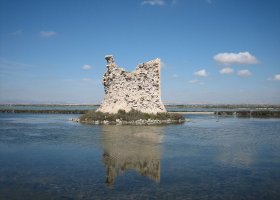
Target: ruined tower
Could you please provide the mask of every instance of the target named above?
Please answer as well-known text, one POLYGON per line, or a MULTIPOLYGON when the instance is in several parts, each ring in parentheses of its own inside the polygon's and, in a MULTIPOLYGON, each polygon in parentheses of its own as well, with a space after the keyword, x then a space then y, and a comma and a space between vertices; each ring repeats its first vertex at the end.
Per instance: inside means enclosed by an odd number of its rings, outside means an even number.
POLYGON ((118 67, 115 63, 112 55, 109 55, 104 58, 107 60, 107 70, 103 77, 103 83, 105 92, 105 96, 103 101, 101 105, 97 111, 113 113, 117 113, 121 109, 128 111, 132 109, 147 113, 167 112, 161 100, 160 85, 160 59, 155 59, 145 63, 139 64, 135 71, 131 72, 127 72, 122 68, 118 67))

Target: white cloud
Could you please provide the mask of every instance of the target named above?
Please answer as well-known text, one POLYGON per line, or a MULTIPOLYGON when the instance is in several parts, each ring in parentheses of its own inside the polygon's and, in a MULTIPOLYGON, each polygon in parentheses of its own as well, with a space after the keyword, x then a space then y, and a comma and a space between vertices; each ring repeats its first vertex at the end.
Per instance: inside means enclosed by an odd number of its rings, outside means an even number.
POLYGON ((177 78, 180 77, 176 74, 173 74, 172 77, 173 78, 177 78))
POLYGON ((205 83, 201 81, 200 81, 197 79, 192 79, 194 80, 190 80, 189 83, 191 84, 195 84, 204 85, 205 83))
POLYGON ((165 2, 164 0, 145 0, 144 2, 143 0, 141 4, 144 5, 158 6, 162 6, 166 3, 165 2))
POLYGON ((279 81, 280 81, 280 74, 275 74, 273 78, 269 78, 268 80, 279 81))
POLYGON ((259 63, 259 62, 256 57, 255 57, 248 52, 240 52, 238 53, 220 53, 216 55, 213 57, 216 62, 226 65, 233 64, 255 64, 259 63))
POLYGON ((245 69, 246 70, 239 70, 237 73, 238 76, 245 77, 251 76, 252 74, 249 70, 245 69))
POLYGON ((194 73, 194 75, 201 77, 207 77, 208 75, 208 74, 205 69, 201 69, 203 70, 200 70, 194 73))
POLYGON ((274 80, 276 80, 280 81, 280 74, 276 74, 274 77, 274 80))
POLYGON ((87 64, 85 65, 84 66, 83 64, 82 69, 87 70, 92 69, 92 66, 87 64))
POLYGON ((24 30, 18 29, 20 30, 17 30, 11 33, 13 35, 21 35, 23 31, 24 30))
POLYGON ((57 35, 57 33, 53 31, 40 31, 40 36, 43 38, 47 38, 57 35))
POLYGON ((231 67, 228 67, 224 68, 219 71, 221 75, 222 74, 230 74, 234 73, 234 69, 230 68, 231 67))

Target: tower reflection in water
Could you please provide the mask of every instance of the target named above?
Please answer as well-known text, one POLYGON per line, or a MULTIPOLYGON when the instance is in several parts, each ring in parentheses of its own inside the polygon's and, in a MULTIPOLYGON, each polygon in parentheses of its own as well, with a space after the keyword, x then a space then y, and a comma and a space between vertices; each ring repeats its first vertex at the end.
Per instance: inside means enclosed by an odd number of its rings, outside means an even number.
POLYGON ((163 127, 155 126, 114 126, 108 125, 102 127, 102 145, 104 150, 103 157, 103 161, 105 165, 106 169, 106 182, 108 186, 112 186, 116 178, 120 175, 124 174, 126 170, 135 170, 140 174, 149 178, 157 182, 161 181, 160 180, 160 169, 161 147, 161 143, 163 139, 163 135, 162 131, 163 127))

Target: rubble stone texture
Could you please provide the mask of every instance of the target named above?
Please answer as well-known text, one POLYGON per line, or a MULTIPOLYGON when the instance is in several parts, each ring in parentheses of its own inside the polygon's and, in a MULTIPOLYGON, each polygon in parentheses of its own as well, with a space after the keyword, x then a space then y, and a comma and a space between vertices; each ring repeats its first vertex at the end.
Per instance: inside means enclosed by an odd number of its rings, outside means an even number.
POLYGON ((131 72, 127 72, 122 68, 118 67, 115 63, 112 55, 109 55, 104 58, 107 60, 107 70, 104 75, 103 80, 105 95, 104 99, 101 105, 97 110, 102 112, 117 113, 120 108, 128 112, 133 109, 146 113, 150 113, 167 112, 161 100, 160 87, 160 59, 155 59, 151 61, 138 65, 135 71, 131 72))

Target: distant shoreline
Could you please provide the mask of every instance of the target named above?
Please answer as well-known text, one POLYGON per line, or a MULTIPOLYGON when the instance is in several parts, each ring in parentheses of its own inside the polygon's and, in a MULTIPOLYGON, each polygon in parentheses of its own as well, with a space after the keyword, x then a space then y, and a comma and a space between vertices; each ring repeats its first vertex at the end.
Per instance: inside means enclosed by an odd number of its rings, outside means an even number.
MULTIPOLYGON (((280 104, 163 104, 167 107, 186 108, 260 108, 260 109, 276 108, 280 109, 280 104)), ((101 105, 99 104, 21 104, 8 103, 4 104, 0 104, 0 108, 2 106, 14 106, 16 107, 21 106, 25 106, 42 107, 40 106, 47 107, 61 107, 59 106, 67 107, 71 107, 78 106, 85 107, 89 106, 98 107, 101 105)))
MULTIPOLYGON (((197 104, 185 104, 171 105, 169 104, 165 106, 168 112, 190 115, 209 115, 224 116, 247 117, 280 117, 280 105, 261 104, 197 104)), ((90 110, 95 110, 100 106, 97 104, 0 104, 0 113, 21 113, 44 114, 84 114, 90 110)))
MULTIPOLYGON (((208 115, 225 116, 242 117, 263 118, 280 118, 280 110, 236 110, 234 111, 230 110, 210 111, 182 111, 170 110, 167 112, 173 113, 191 115, 208 115)), ((90 110, 49 110, 51 109, 45 110, 34 110, 36 109, 30 110, 25 110, 5 109, 0 109, 0 113, 13 113, 40 114, 84 114, 90 110)))
MULTIPOLYGON (((41 114, 84 114, 90 110, 18 110, 6 109, 2 109, 1 108, 0 113, 24 113, 41 114)), ((206 114, 210 115, 211 114, 215 114, 215 112, 203 111, 167 111, 171 113, 184 114, 206 114)))

